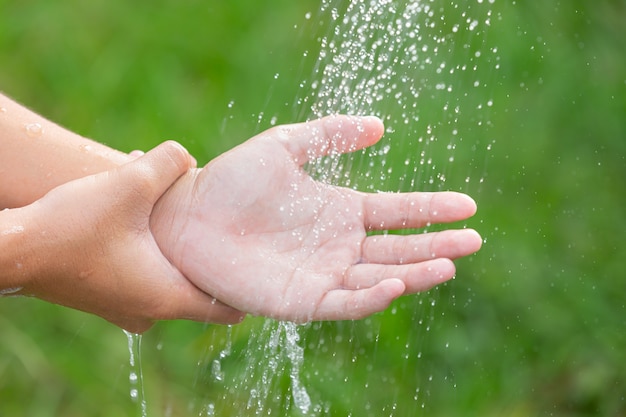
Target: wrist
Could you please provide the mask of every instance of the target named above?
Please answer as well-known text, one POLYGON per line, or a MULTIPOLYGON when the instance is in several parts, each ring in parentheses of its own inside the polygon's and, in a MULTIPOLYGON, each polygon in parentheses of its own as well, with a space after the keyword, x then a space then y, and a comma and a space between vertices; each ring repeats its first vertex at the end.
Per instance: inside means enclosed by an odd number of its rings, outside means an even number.
POLYGON ((197 168, 191 168, 174 183, 159 199, 155 205, 150 216, 150 229, 163 255, 173 264, 178 267, 182 261, 185 250, 181 237, 185 230, 190 219, 189 204, 192 200, 192 194, 194 190, 194 184, 201 170, 197 168))

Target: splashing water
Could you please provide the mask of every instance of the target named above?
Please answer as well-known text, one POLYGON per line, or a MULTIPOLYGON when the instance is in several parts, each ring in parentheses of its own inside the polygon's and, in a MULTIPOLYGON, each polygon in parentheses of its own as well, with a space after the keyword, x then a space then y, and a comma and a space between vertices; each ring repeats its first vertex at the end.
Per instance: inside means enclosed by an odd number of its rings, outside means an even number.
POLYGON ((240 415, 250 415, 254 416, 273 415, 278 410, 285 413, 293 412, 297 416, 319 416, 319 406, 313 403, 301 379, 301 373, 304 362, 304 349, 300 344, 300 335, 296 324, 265 319, 248 319, 246 323, 228 330, 224 349, 213 355, 208 355, 213 381, 208 390, 214 391, 208 395, 211 399, 206 401, 199 415, 228 415, 233 412, 232 407, 234 402, 236 412, 240 415), (243 329, 251 322, 255 322, 252 329, 243 329), (215 398, 215 392, 222 392, 222 398, 215 398))
MULTIPOLYGON (((326 27, 327 33, 319 36, 319 53, 310 76, 299 83, 300 88, 291 110, 293 120, 298 121, 339 113, 377 116, 385 122, 386 136, 374 147, 348 155, 332 155, 312 161, 307 166, 308 172, 320 181, 367 191, 431 191, 447 189, 466 191, 474 184, 481 185, 486 174, 479 150, 489 151, 494 142, 474 139, 490 128, 489 113, 494 103, 489 86, 490 74, 499 68, 498 48, 489 46, 486 39, 493 19, 500 19, 492 11, 493 0, 466 2, 435 0, 412 1, 372 0, 324 0, 318 13, 307 12, 304 18, 311 26, 326 27), (476 178, 471 175, 482 165, 484 173, 476 178)), ((251 416, 281 415, 306 416, 347 415, 351 416, 420 415, 426 410, 433 382, 439 380, 453 389, 456 385, 452 375, 428 366, 428 355, 433 354, 424 343, 429 333, 437 328, 437 317, 446 314, 438 309, 443 291, 439 287, 427 293, 398 300, 386 313, 356 322, 317 323, 303 326, 263 319, 249 319, 212 342, 225 347, 207 353, 206 365, 198 372, 211 374, 203 404, 195 411, 198 416, 226 415, 251 416), (379 351, 396 355, 385 368, 375 367, 379 351)), ((446 340, 439 349, 444 352, 452 346, 446 340)), ((258 117, 259 124, 268 116, 262 111, 258 117)), ((449 293, 447 302, 455 303, 455 295, 449 293)), ((278 117, 267 117, 274 126, 278 117)))
MULTIPOLYGON (((317 16, 307 12, 305 19, 311 22, 329 20, 328 33, 319 37, 319 55, 310 77, 300 83, 300 91, 293 108, 295 121, 339 113, 379 116, 386 124, 386 137, 372 148, 349 155, 333 155, 313 161, 306 169, 320 181, 371 191, 384 190, 392 191, 456 189, 466 190, 471 180, 467 174, 452 172, 456 160, 468 163, 478 143, 464 143, 468 131, 489 126, 487 110, 493 105, 484 76, 499 66, 497 49, 486 46, 485 36, 493 18, 490 5, 493 1, 468 4, 438 1, 340 1, 324 0, 317 16)), ((263 320, 261 330, 251 330, 245 349, 238 353, 229 346, 227 355, 214 359, 214 378, 224 387, 222 401, 245 404, 238 415, 328 415, 334 404, 319 398, 334 396, 324 386, 333 385, 347 392, 367 392, 358 398, 377 397, 382 385, 390 395, 383 410, 372 409, 374 403, 353 404, 354 415, 391 415, 398 409, 417 411, 424 409, 435 373, 423 364, 422 339, 434 327, 439 294, 436 290, 398 303, 386 314, 402 318, 401 310, 407 310, 412 323, 405 331, 392 337, 386 333, 378 317, 347 323, 318 323, 298 328, 292 324, 263 320), (395 374, 367 376, 365 386, 354 386, 351 376, 367 372, 377 350, 391 344, 398 345, 405 366, 395 374), (402 399, 400 393, 407 390, 402 379, 410 377, 412 365, 424 373, 418 386, 410 388, 411 394, 402 399), (229 356, 243 364, 229 373, 229 356), (316 365, 307 373, 305 356, 316 365), (338 352, 352 352, 349 358, 337 357, 338 352), (313 389, 326 395, 314 395, 313 389)), ((215 399, 209 409, 218 410, 220 399, 215 399)))
POLYGON ((477 128, 484 128, 490 124, 486 116, 494 101, 489 95, 488 80, 480 79, 499 67, 498 48, 486 45, 486 35, 494 17, 490 6, 495 0, 466 3, 435 1, 353 1, 346 2, 325 0, 319 13, 331 17, 329 33, 320 38, 320 53, 312 74, 309 88, 296 101, 299 107, 297 117, 319 117, 336 113, 379 116, 386 124, 386 136, 378 145, 358 155, 319 159, 310 169, 322 181, 374 191, 382 188, 390 191, 458 189, 466 189, 470 180, 466 175, 455 184, 448 184, 449 172, 459 152, 471 156, 473 143, 463 146, 464 133, 477 128), (389 164, 388 160, 396 160, 402 157, 402 164, 389 164), (402 172, 394 172, 399 165, 405 168, 402 172))

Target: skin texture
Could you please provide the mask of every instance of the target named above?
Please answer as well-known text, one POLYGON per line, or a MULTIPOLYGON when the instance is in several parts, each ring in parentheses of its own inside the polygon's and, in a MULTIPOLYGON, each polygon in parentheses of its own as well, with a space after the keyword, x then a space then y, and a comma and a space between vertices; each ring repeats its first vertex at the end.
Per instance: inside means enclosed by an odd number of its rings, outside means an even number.
POLYGON ((125 329, 136 333, 146 331, 155 320, 180 318, 225 323, 237 323, 243 318, 241 313, 220 303, 191 284, 161 253, 149 227, 150 214, 156 201, 171 184, 191 167, 191 159, 181 146, 173 142, 166 142, 137 160, 115 169, 69 182, 53 189, 43 197, 30 205, 0 213, 0 233, 5 233, 1 241, 10 257, 3 256, 2 278, 8 287, 21 289, 13 294, 31 296, 98 315, 125 329))
POLYGON ((357 319, 385 309, 392 300, 402 295, 422 291, 453 277, 455 269, 451 260, 477 251, 481 245, 481 237, 474 230, 461 230, 403 236, 367 235, 372 230, 417 228, 430 224, 464 220, 475 213, 476 205, 472 199, 460 193, 386 193, 368 194, 315 181, 301 168, 307 161, 328 154, 349 152, 374 144, 383 134, 383 124, 375 117, 331 116, 307 123, 275 127, 253 138, 216 159, 202 169, 192 170, 174 185, 157 205, 154 212, 161 213, 161 201, 168 203, 169 219, 152 226, 159 242, 170 242, 160 249, 194 285, 235 308, 254 314, 294 321, 357 319), (177 201, 174 211, 170 204, 177 201))
POLYGON ((22 207, 32 203, 54 188, 69 181, 109 170, 131 161, 133 157, 69 131, 31 111, 0 93, 0 209, 22 207))
POLYGON ((409 228, 461 220, 473 215, 477 207, 469 197, 456 193, 367 194, 314 181, 302 168, 306 162, 324 155, 351 152, 377 142, 384 131, 379 119, 334 116, 306 123, 272 128, 215 159, 202 169, 195 168, 195 160, 179 145, 169 141, 145 154, 127 155, 67 131, 0 95, 0 208, 9 208, 0 212, 0 294, 28 295, 101 316, 124 329, 137 333, 147 330, 156 319, 187 319, 237 324, 248 313, 295 321, 357 319, 385 309, 394 298, 429 288, 454 276, 453 259, 473 253, 482 245, 480 236, 470 229, 404 236, 370 235, 370 231, 409 228))

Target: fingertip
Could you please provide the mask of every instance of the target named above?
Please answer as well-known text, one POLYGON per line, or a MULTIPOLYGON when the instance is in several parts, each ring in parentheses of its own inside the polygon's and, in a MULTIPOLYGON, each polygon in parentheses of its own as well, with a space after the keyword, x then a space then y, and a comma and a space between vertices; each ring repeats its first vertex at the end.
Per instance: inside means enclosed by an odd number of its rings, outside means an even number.
POLYGON ((466 219, 473 216, 477 210, 477 205, 473 198, 466 194, 452 191, 432 193, 432 201, 430 214, 434 217, 436 216, 442 221, 444 217, 446 222, 466 219))
POLYGON ((373 287, 369 289, 361 290, 364 297, 369 298, 369 306, 365 307, 359 315, 359 319, 365 317, 377 312, 387 309, 394 300, 405 294, 407 288, 405 282, 398 278, 390 278, 381 281, 373 287))
POLYGON ((141 156, 118 168, 119 175, 127 175, 125 181, 129 184, 127 188, 131 192, 135 194, 144 196, 146 200, 154 204, 174 182, 191 168, 193 162, 191 157, 185 148, 177 142, 171 140, 163 142, 141 156), (128 182, 129 177, 132 181, 128 182))
POLYGON ((136 159, 144 155, 145 153, 144 151, 140 150, 134 150, 130 152, 129 155, 132 159, 136 159))
POLYGON ((473 198, 466 194, 461 194, 463 195, 465 200, 465 204, 467 205, 468 212, 472 214, 469 215, 472 216, 476 214, 477 210, 477 204, 475 200, 473 198))
POLYGON ((181 173, 186 171, 190 168, 197 166, 197 161, 191 155, 183 145, 177 142, 172 140, 168 140, 159 145, 154 149, 163 148, 168 155, 176 164, 180 169, 181 173))
POLYGON ((438 255, 449 257, 453 259, 469 255, 476 252, 481 248, 483 240, 480 234, 476 230, 469 228, 464 228, 462 229, 445 231, 440 233, 441 236, 445 236, 443 245, 446 245, 441 249, 436 250, 438 255))
POLYGON ((391 279, 386 279, 382 281, 378 284, 388 297, 390 302, 404 294, 406 290, 406 285, 401 279, 397 278, 389 278, 391 279))
POLYGON ((452 278, 456 273, 456 267, 452 259, 446 258, 438 258, 431 261, 429 261, 433 263, 429 267, 432 272, 436 272, 436 277, 439 282, 438 283, 444 282, 452 278))
POLYGON ((483 241, 482 237, 476 230, 472 229, 465 229, 467 234, 467 241, 466 245, 468 249, 472 253, 477 252, 482 246, 483 241))
POLYGON ((470 217, 474 215, 477 211, 477 204, 473 198, 468 195, 463 193, 453 192, 455 195, 454 204, 457 209, 463 213, 466 217, 470 217))
POLYGON ((407 289, 406 284, 400 278, 390 278, 382 281, 370 289, 371 291, 376 293, 376 299, 372 300, 371 306, 371 310, 361 317, 362 318, 372 314, 386 310, 394 300, 405 294, 407 289))
POLYGON ((367 136, 372 140, 371 144, 377 142, 384 134, 384 124, 381 119, 376 116, 371 115, 367 116, 361 117, 361 123, 363 127, 363 130, 367 136))
POLYGON ((341 152, 350 152, 373 145, 381 139, 384 133, 384 125, 381 119, 376 116, 371 115, 365 116, 339 115, 329 116, 328 120, 325 120, 327 124, 327 130, 334 131, 343 132, 354 138, 355 142, 348 147, 341 150, 341 152))
POLYGON ((353 152, 372 145, 378 141, 383 136, 384 130, 383 122, 376 116, 355 116, 339 114, 335 114, 302 123, 277 126, 263 133, 261 137, 269 137, 282 143, 297 160, 301 164, 316 158, 332 154, 341 154, 353 152))
POLYGON ((448 258, 437 258, 423 263, 424 270, 424 274, 419 281, 418 285, 417 285, 408 292, 414 293, 426 291, 453 278, 456 273, 456 267, 453 261, 448 258))

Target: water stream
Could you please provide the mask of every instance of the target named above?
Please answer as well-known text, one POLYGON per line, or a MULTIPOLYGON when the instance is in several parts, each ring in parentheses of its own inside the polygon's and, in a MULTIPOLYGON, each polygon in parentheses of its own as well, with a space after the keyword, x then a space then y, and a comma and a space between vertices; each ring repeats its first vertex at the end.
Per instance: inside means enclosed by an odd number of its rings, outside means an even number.
MULTIPOLYGON (((309 172, 319 180, 366 191, 452 190, 476 192, 486 177, 485 156, 493 144, 486 134, 478 141, 476 131, 488 133, 490 109, 496 104, 490 94, 490 76, 499 69, 498 48, 488 43, 490 26, 499 16, 491 10, 494 0, 453 1, 323 0, 319 10, 307 12, 299 29, 317 36, 319 47, 315 61, 311 61, 313 51, 303 51, 303 61, 314 63, 312 70, 299 83, 298 93, 289 109, 295 122, 337 113, 378 115, 386 124, 385 138, 374 147, 350 155, 325 157, 308 165, 309 172)), ((431 369, 428 356, 444 354, 454 343, 448 340, 435 347, 425 342, 432 331, 438 329, 437 318, 446 314, 446 306, 454 305, 457 296, 444 285, 426 293, 400 299, 386 312, 361 321, 311 324, 304 326, 252 317, 241 325, 223 330, 208 329, 208 347, 198 367, 196 383, 204 392, 188 407, 192 416, 327 416, 331 415, 368 416, 421 415, 427 410, 433 380, 454 392, 454 370, 431 369)), ((128 335, 131 358, 131 393, 141 401, 142 417, 146 412, 141 380, 134 382, 132 376, 141 374, 133 363, 140 341, 128 335)), ((274 124, 277 117, 260 111, 258 119, 274 124)))
POLYGON ((129 383, 130 387, 129 394, 132 401, 137 404, 141 414, 141 417, 147 417, 147 402, 145 397, 141 347, 142 343, 142 336, 124 330, 127 339, 129 354, 129 364, 130 368, 129 377, 129 383))
POLYGON ((441 1, 339 1, 325 0, 317 18, 330 20, 328 33, 320 38, 320 51, 311 76, 296 101, 296 119, 313 118, 335 113, 376 115, 385 121, 387 135, 377 146, 357 155, 343 157, 344 162, 321 160, 312 169, 321 179, 366 190, 384 189, 388 191, 466 189, 469 182, 482 180, 452 174, 456 157, 475 155, 475 145, 487 147, 491 144, 463 143, 468 131, 489 128, 489 111, 495 102, 489 94, 491 73, 499 68, 498 48, 487 43, 487 36, 494 17, 491 6, 494 0, 469 2, 441 1))
MULTIPOLYGON (((490 79, 499 66, 498 48, 487 43, 492 20, 500 18, 492 11, 493 0, 466 2, 428 0, 403 2, 390 0, 358 1, 324 0, 319 10, 305 14, 305 20, 312 25, 301 30, 306 31, 325 21, 326 32, 318 35, 319 50, 310 75, 301 80, 298 94, 291 109, 294 120, 300 121, 338 113, 379 116, 386 124, 386 137, 374 147, 354 154, 321 158, 308 166, 309 172, 321 181, 373 192, 379 191, 440 190, 477 191, 485 178, 486 166, 479 177, 471 177, 494 142, 487 137, 475 142, 476 131, 487 132, 490 124, 489 115, 495 101, 490 95, 490 79)), ((388 312, 359 322, 319 323, 297 328, 290 324, 264 321, 261 330, 251 332, 248 348, 240 353, 248 365, 238 369, 238 382, 227 392, 240 391, 250 393, 243 415, 292 415, 311 416, 334 415, 416 415, 426 409, 433 379, 440 378, 452 391, 455 386, 453 373, 430 369, 424 339, 438 326, 437 317, 447 314, 444 307, 455 303, 454 292, 436 289, 427 293, 400 300, 388 312), (373 364, 380 361, 378 351, 397 355, 394 359, 401 366, 382 376, 373 364), (399 333, 388 332, 387 327, 395 328, 399 333), (337 398, 337 392, 345 393, 342 399, 337 398)), ((439 348, 444 354, 451 342, 446 340, 439 348)), ((310 59, 311 51, 305 51, 302 59, 310 59)))

